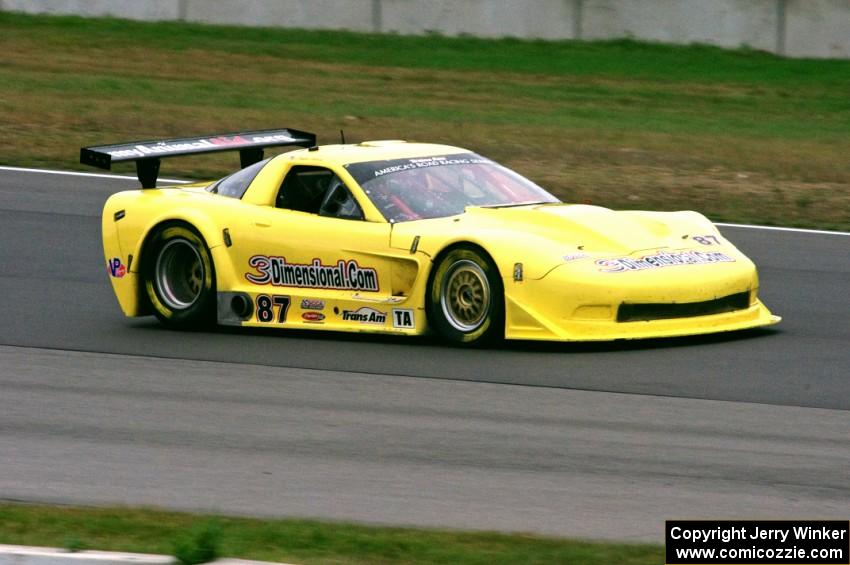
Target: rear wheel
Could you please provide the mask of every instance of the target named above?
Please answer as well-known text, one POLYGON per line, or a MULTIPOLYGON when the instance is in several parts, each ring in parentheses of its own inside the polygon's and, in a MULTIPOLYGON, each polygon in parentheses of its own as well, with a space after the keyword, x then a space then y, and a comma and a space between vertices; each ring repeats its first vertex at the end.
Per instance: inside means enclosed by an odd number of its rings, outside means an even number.
POLYGON ((146 258, 144 269, 145 291, 157 317, 167 325, 180 328, 188 328, 213 323, 215 319, 215 275, 210 253, 204 241, 196 231, 184 225, 169 225, 157 231, 147 245, 146 258))
POLYGON ((496 266, 484 253, 474 247, 460 246, 452 249, 444 255, 432 272, 430 279, 427 310, 430 323, 443 338, 450 342, 463 345, 482 345, 503 337, 504 329, 504 301, 501 280, 496 266))

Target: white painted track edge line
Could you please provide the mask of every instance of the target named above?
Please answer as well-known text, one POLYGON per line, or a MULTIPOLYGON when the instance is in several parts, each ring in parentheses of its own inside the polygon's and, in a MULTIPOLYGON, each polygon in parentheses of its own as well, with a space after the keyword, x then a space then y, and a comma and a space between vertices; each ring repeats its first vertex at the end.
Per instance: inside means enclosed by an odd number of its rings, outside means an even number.
MULTIPOLYGON (((36 564, 42 564, 46 561, 61 563, 63 561, 69 565, 76 565, 85 564, 92 565, 120 563, 130 565, 170 565, 178 563, 173 556, 168 555, 94 550, 84 550, 71 552, 61 548, 0 544, 0 563, 12 563, 17 565, 36 564)), ((288 565, 285 563, 265 562, 235 558, 220 558, 213 561, 208 565, 288 565)))
POLYGON ((850 232, 820 230, 801 228, 782 227, 778 226, 766 226, 743 224, 726 223, 720 222, 715 222, 714 225, 724 227, 765 230, 770 231, 778 231, 798 233, 803 233, 829 235, 837 235, 850 236, 850 232))
MULTIPOLYGON (((27 168, 8 166, 0 166, 0 170, 6 170, 16 172, 26 172, 63 175, 91 177, 96 178, 106 178, 136 180, 138 179, 132 176, 98 173, 31 168, 27 168)), ((727 223, 721 222, 713 222, 716 226, 774 231, 779 231, 828 235, 839 235, 850 236, 850 232, 846 232, 785 227, 727 223)), ((185 184, 196 182, 186 180, 178 179, 161 178, 157 180, 170 183, 185 184)))
MULTIPOLYGON (((75 171, 67 171, 44 169, 15 167, 9 166, 0 166, 0 170, 3 170, 15 172, 36 173, 75 176, 79 176, 95 178, 100 178, 123 179, 138 181, 137 177, 133 176, 102 173, 94 173, 75 171)), ((159 178, 158 181, 180 184, 185 184, 195 182, 181 179, 159 178)))

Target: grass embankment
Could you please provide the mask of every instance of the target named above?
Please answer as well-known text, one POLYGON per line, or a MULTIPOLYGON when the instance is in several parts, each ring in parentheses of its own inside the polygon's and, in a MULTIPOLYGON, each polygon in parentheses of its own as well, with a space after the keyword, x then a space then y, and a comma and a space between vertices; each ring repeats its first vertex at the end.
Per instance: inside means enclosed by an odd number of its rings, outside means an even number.
MULTIPOLYGON (((0 161, 7 164, 76 168, 80 145, 133 139, 282 126, 317 131, 322 143, 335 142, 342 127, 349 140, 399 138, 460 144, 508 164, 568 201, 586 201, 619 208, 698 209, 716 220, 850 229, 850 61, 786 60, 755 51, 725 51, 708 47, 672 47, 623 41, 610 43, 499 41, 459 38, 378 36, 357 34, 29 16, 2 13, 0 21, 0 161)), ((165 175, 217 175, 227 173, 235 159, 168 160, 162 169, 165 175)))
POLYGON ((103 509, 14 505, 0 505, 0 543, 168 554, 174 554, 175 546, 188 543, 209 525, 220 556, 306 564, 316 563, 353 564, 415 564, 450 563, 459 565, 484 564, 536 564, 579 563, 585 565, 649 565, 663 562, 663 549, 657 546, 588 543, 533 536, 372 527, 299 520, 263 520, 227 517, 211 517, 143 509, 103 509))

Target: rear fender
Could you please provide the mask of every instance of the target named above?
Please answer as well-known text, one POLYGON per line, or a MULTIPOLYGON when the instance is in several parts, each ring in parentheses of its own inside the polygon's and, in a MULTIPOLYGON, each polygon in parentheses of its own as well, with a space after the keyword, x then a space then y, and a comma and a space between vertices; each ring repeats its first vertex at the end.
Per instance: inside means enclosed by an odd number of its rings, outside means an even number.
MULTIPOLYGON (((189 225, 199 232, 211 251, 215 261, 227 256, 212 251, 224 245, 224 237, 222 232, 208 216, 196 210, 181 209, 164 213, 143 227, 138 226, 129 221, 122 225, 122 221, 114 220, 113 213, 104 213, 103 218, 103 237, 108 273, 123 313, 128 317, 148 315, 152 312, 144 291, 144 267, 148 250, 146 246, 152 235, 163 226, 172 223, 180 223, 189 225)), ((216 264, 217 273, 220 265, 216 264)))

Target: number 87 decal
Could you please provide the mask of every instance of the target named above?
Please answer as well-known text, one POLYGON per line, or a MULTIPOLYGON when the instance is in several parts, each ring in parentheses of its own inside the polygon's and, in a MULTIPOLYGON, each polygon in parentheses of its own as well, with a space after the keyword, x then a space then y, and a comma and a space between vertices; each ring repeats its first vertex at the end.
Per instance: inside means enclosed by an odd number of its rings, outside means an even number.
POLYGON ((274 309, 278 308, 277 317, 277 323, 284 323, 287 315, 291 300, 289 296, 274 295, 273 297, 263 294, 256 296, 256 303, 257 321, 264 323, 274 322, 274 309))
POLYGON ((692 239, 697 242, 703 245, 716 245, 720 244, 719 240, 717 236, 711 235, 703 235, 699 236, 693 236, 692 239))

